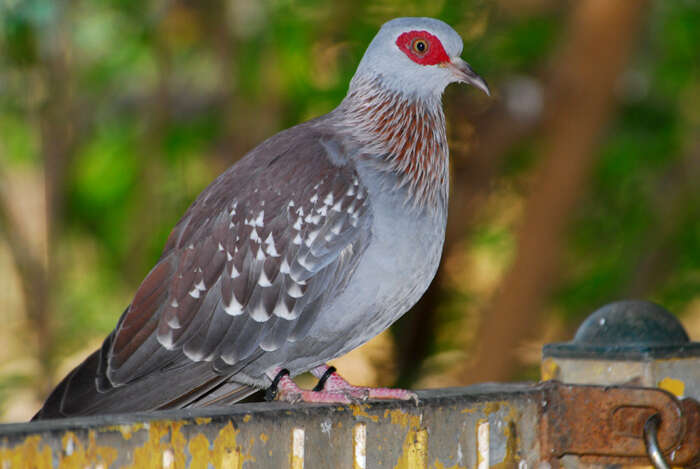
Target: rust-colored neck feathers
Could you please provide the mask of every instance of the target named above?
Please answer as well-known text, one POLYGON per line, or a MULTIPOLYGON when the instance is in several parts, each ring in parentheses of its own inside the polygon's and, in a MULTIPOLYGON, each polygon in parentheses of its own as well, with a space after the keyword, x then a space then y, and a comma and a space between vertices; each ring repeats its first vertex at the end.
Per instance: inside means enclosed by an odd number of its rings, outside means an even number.
POLYGON ((398 186, 408 188, 408 203, 413 206, 433 208, 445 208, 449 186, 448 163, 448 149, 445 131, 445 121, 439 96, 422 97, 408 96, 382 87, 380 81, 354 83, 343 104, 344 116, 353 133, 368 149, 367 153, 375 157, 379 170, 396 173, 399 179, 398 186))

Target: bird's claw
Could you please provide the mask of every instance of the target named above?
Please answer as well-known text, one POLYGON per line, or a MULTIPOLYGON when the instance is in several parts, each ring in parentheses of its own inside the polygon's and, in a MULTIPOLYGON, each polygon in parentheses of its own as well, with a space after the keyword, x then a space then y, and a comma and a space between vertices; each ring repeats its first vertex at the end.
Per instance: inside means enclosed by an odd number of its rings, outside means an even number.
POLYGON ((272 382, 270 386, 266 389, 265 396, 265 401, 271 401, 278 397, 279 390, 280 386, 280 382, 285 378, 289 379, 288 375, 290 373, 288 369, 280 369, 277 373, 272 382))
POLYGON ((266 393, 266 400, 276 400, 293 404, 301 402, 312 403, 346 404, 363 403, 369 400, 398 400, 413 401, 417 406, 419 402, 417 394, 411 391, 402 389, 361 387, 352 385, 335 372, 335 368, 329 366, 320 378, 318 384, 311 390, 300 389, 289 376, 289 370, 283 369, 278 371, 266 393))
POLYGON ((331 366, 326 369, 320 378, 318 383, 313 391, 342 392, 355 402, 364 402, 368 400, 378 399, 383 400, 389 399, 396 400, 412 400, 417 406, 419 401, 416 393, 408 390, 389 388, 376 388, 355 386, 349 383, 341 376, 337 373, 335 368, 331 366))
POLYGON ((350 397, 345 393, 339 392, 313 391, 299 389, 297 390, 281 390, 277 396, 277 401, 286 402, 292 404, 303 403, 347 404, 354 403, 354 399, 350 397))
POLYGON ((342 391, 353 403, 361 403, 365 402, 370 399, 370 391, 366 388, 352 388, 350 389, 346 389, 342 391))

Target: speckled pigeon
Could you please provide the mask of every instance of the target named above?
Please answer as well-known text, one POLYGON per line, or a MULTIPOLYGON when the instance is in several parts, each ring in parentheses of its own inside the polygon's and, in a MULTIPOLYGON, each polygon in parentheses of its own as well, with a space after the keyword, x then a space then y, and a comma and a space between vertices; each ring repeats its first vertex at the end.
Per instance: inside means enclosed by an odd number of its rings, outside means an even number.
POLYGON ((448 149, 440 97, 450 82, 471 83, 488 94, 487 84, 461 59, 462 39, 443 21, 427 18, 398 18, 384 24, 365 52, 343 101, 332 112, 273 135, 224 172, 201 193, 171 232, 161 257, 139 287, 133 299, 102 346, 61 381, 34 419, 231 404, 262 388, 277 391, 277 398, 292 402, 342 402, 368 398, 411 399, 416 394, 401 390, 352 387, 326 362, 353 349, 383 331, 414 305, 433 279, 441 255, 446 225, 449 178, 448 149), (290 377, 309 370, 321 380, 314 390, 301 390, 290 377))

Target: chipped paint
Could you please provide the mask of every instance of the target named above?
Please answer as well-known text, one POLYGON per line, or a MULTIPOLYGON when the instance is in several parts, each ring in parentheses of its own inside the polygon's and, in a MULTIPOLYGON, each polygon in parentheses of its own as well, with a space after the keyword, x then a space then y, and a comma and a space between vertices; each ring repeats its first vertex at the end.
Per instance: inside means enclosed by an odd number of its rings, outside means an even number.
POLYGON ((211 445, 208 439, 200 433, 191 439, 188 447, 191 458, 189 467, 195 469, 206 469, 210 463, 216 468, 237 469, 241 469, 245 461, 254 461, 255 459, 248 453, 244 453, 237 441, 240 430, 233 427, 233 424, 229 421, 219 432, 211 445))
POLYGON ((144 428, 144 423, 136 423, 132 424, 126 424, 110 426, 104 429, 110 431, 118 431, 122 436, 126 440, 130 440, 133 434, 144 428))
POLYGON ((366 424, 360 423, 355 425, 353 432, 353 469, 366 469, 366 424))
POLYGON ((295 427, 292 432, 292 446, 290 462, 290 469, 304 469, 304 454, 305 432, 303 428, 295 427))
POLYGON ((112 448, 104 446, 99 446, 96 442, 95 430, 91 430, 88 435, 88 443, 86 448, 79 438, 72 432, 66 432, 62 439, 62 447, 66 449, 63 454, 59 455, 59 467, 84 467, 89 466, 93 463, 103 464, 106 467, 116 460, 118 454, 116 450, 112 448), (71 451, 67 450, 70 445, 71 451))
POLYGON ((541 373, 541 380, 544 381, 548 380, 559 379, 560 373, 561 371, 557 363, 553 358, 547 357, 542 360, 540 369, 541 373))
MULTIPOLYGON (((372 407, 368 404, 351 404, 348 406, 352 412, 354 417, 364 417, 369 419, 373 422, 377 423, 379 421, 379 417, 376 415, 372 415, 367 412, 367 408, 368 409, 372 407)), ((344 408, 340 408, 344 410, 344 408)))
POLYGON ((414 415, 401 409, 386 409, 383 415, 384 421, 388 420, 393 425, 399 426, 408 430, 402 446, 401 455, 393 469, 422 469, 427 468, 428 456, 428 434, 427 429, 422 428, 422 414, 418 415, 414 415))
MULTIPOLYGON (((503 432, 506 439, 506 454, 501 462, 491 465, 491 469, 511 469, 516 467, 520 468, 523 461, 520 460, 518 453, 519 442, 516 428, 515 421, 506 419, 503 432)), ((513 414, 514 409, 511 409, 510 414, 513 414)))
POLYGON ((40 435, 34 435, 28 437, 20 444, 12 448, 0 448, 0 458, 3 468, 26 467, 28 462, 31 462, 36 469, 47 469, 52 467, 52 458, 51 449, 48 445, 42 444, 40 435))
POLYGON ((384 413, 384 418, 389 417, 391 424, 404 426, 410 425, 415 427, 420 425, 422 419, 422 415, 413 415, 400 409, 395 409, 391 410, 387 409, 384 413))
POLYGON ((477 469, 489 469, 490 451, 490 426, 487 419, 478 419, 476 431, 477 433, 477 469))
POLYGON ((481 404, 476 404, 472 406, 464 408, 459 412, 463 414, 482 413, 489 415, 497 412, 504 407, 510 407, 510 403, 507 401, 492 401, 481 404))
POLYGON ((331 438, 332 422, 330 419, 324 419, 320 424, 320 428, 321 432, 328 436, 329 442, 331 438))
POLYGON ((517 467, 518 458, 537 450, 531 443, 538 441, 531 435, 538 430, 536 424, 521 428, 523 418, 534 415, 533 408, 539 401, 528 396, 521 385, 509 398, 507 385, 493 401, 486 395, 474 401, 474 394, 465 393, 466 401, 457 392, 446 398, 443 390, 438 400, 421 396, 421 406, 374 403, 366 403, 349 406, 285 408, 270 414, 270 409, 232 409, 230 414, 198 417, 190 411, 172 420, 129 421, 127 415, 117 418, 101 417, 92 422, 88 418, 74 430, 58 424, 55 430, 38 427, 38 433, 29 438, 12 429, 0 434, 0 469, 29 466, 39 469, 54 467, 70 468, 147 467, 205 469, 211 467, 231 469, 260 466, 302 468, 311 464, 310 455, 333 466, 337 464, 337 450, 347 454, 346 464, 354 469, 377 467, 404 469, 410 468, 463 469, 462 465, 476 469, 476 447, 472 446, 468 458, 455 457, 457 441, 474 441, 476 419, 491 420, 490 463, 501 469, 517 467), (452 444, 444 432, 444 412, 456 413, 457 421, 466 421, 459 414, 468 415, 469 423, 453 430, 457 440, 452 444), (329 453, 315 451, 319 444, 332 449, 329 453), (515 432, 516 428, 526 435, 522 441, 515 432))
POLYGON ((186 440, 180 430, 184 422, 180 421, 153 421, 147 426, 148 430, 148 439, 143 446, 134 449, 132 465, 127 466, 135 469, 145 467, 162 467, 165 458, 164 453, 169 450, 172 454, 174 464, 178 467, 184 467, 185 461, 184 449, 186 440))
POLYGON ((456 464, 452 466, 447 466, 443 464, 437 459, 436 459, 433 465, 434 469, 466 469, 466 466, 461 466, 457 464, 456 464))
POLYGON ((488 402, 483 405, 483 412, 488 415, 498 412, 504 405, 508 404, 502 401, 491 401, 493 402, 488 402))
POLYGON ((685 392, 685 383, 681 380, 676 379, 668 377, 664 377, 658 384, 658 387, 667 391, 673 394, 678 397, 683 397, 685 392))
POLYGON ((167 449, 163 451, 162 456, 162 465, 163 469, 171 469, 173 466, 175 458, 173 451, 171 449, 167 449))
POLYGON ((428 448, 428 433, 426 429, 412 428, 408 433, 404 441, 400 457, 393 469, 427 469, 428 456, 427 452, 428 448))
POLYGON ((191 438, 188 445, 188 449, 191 456, 191 461, 189 467, 191 469, 207 469, 211 453, 209 440, 202 434, 200 433, 191 438))
POLYGON ((0 448, 0 459, 3 468, 14 468, 29 467, 37 469, 48 469, 54 467, 54 461, 61 468, 108 467, 117 459, 118 453, 116 449, 106 446, 99 446, 96 442, 96 433, 93 429, 88 432, 87 446, 72 432, 66 432, 61 440, 62 451, 58 451, 54 460, 50 445, 42 443, 42 438, 38 435, 29 436, 20 444, 12 448, 0 448))

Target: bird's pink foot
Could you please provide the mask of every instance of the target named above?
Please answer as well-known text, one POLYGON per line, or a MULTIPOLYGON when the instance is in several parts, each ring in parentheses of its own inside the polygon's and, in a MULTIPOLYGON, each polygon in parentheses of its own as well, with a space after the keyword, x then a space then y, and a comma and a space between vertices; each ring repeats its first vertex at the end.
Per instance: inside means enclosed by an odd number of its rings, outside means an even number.
POLYGON ((280 401, 292 403, 304 402, 311 403, 328 403, 349 404, 355 400, 343 392, 338 392, 322 390, 321 391, 300 389, 297 385, 288 375, 288 370, 281 369, 277 372, 272 384, 266 393, 266 400, 276 399, 280 401))
POLYGON ((288 369, 275 369, 273 381, 266 394, 266 400, 275 400, 292 403, 304 402, 311 403, 328 403, 347 404, 365 401, 369 399, 379 399, 412 400, 418 404, 418 397, 414 392, 402 389, 362 387, 351 385, 335 371, 335 368, 322 365, 310 371, 320 380, 317 386, 312 390, 301 389, 289 376, 288 369))
POLYGON ((378 388, 354 386, 348 382, 337 373, 334 367, 330 367, 327 365, 322 365, 311 370, 311 373, 319 379, 319 383, 313 390, 335 393, 343 393, 355 400, 382 399, 405 400, 412 400, 418 404, 418 398, 417 394, 409 390, 389 388, 378 388))

